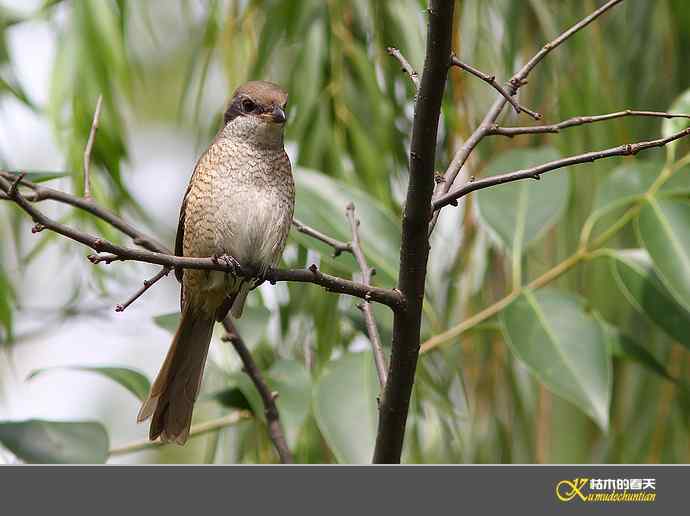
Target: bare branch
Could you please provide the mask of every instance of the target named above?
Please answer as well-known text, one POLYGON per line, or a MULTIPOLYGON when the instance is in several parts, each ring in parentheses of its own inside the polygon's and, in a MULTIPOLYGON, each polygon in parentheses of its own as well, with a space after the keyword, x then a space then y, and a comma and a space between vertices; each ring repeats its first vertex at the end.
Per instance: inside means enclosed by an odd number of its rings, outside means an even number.
MULTIPOLYGON (((99 206, 93 200, 89 200, 58 190, 42 186, 24 179, 18 183, 29 188, 33 191, 22 195, 27 201, 36 202, 51 200, 73 206, 89 213, 106 222, 126 235, 132 238, 135 244, 151 251, 163 253, 172 254, 171 250, 151 236, 146 235, 110 211, 99 206)), ((0 176, 10 181, 17 176, 0 170, 0 176)), ((6 196, 2 196, 2 200, 13 200, 6 196)))
MULTIPOLYGON (((194 437, 219 430, 236 424, 245 419, 251 418, 251 413, 247 411, 235 411, 223 417, 216 419, 193 425, 190 430, 189 437, 194 437)), ((167 445, 170 443, 159 440, 153 441, 147 439, 134 442, 117 447, 114 447, 109 450, 109 456, 123 455, 167 445)))
POLYGON ((664 138, 640 142, 632 144, 627 144, 605 150, 592 152, 569 157, 546 163, 541 165, 504 174, 497 175, 470 182, 459 188, 435 200, 432 205, 434 210, 438 210, 447 205, 456 203, 458 199, 474 191, 510 182, 526 179, 540 179, 541 174, 554 170, 578 164, 592 162, 600 159, 618 156, 626 156, 635 155, 639 152, 652 148, 661 147, 673 141, 690 135, 690 127, 664 138))
POLYGON ((352 250, 350 243, 341 241, 328 236, 312 227, 309 226, 294 218, 292 223, 296 230, 328 245, 334 248, 334 252, 333 256, 335 257, 339 256, 342 252, 351 252, 352 250))
POLYGON ((388 47, 387 50, 388 54, 395 58, 401 66, 403 71, 406 72, 409 77, 413 83, 416 89, 419 90, 420 84, 419 77, 417 73, 411 65, 398 49, 393 47, 388 47))
POLYGON ((263 378, 259 369, 229 315, 221 321, 227 333, 222 339, 231 343, 238 354, 243 364, 243 370, 250 378, 254 384, 263 402, 266 419, 270 437, 283 464, 290 464, 295 461, 288 447, 275 400, 278 394, 271 391, 263 378))
POLYGON ((511 84, 517 89, 522 85, 533 68, 550 52, 579 31, 587 26, 610 9, 624 0, 610 0, 599 8, 564 32, 556 38, 542 47, 536 55, 531 58, 511 80, 511 84))
MULTIPOLYGON (((373 355, 381 390, 385 388, 387 378, 386 367, 386 361, 383 352, 380 336, 371 305, 367 300, 357 306, 364 315, 367 331, 372 348, 373 355)), ((360 269, 363 283, 369 285, 371 284, 372 278, 375 273, 375 269, 369 267, 362 248, 358 230, 360 222, 355 215, 355 207, 353 203, 349 203, 346 209, 346 215, 351 227, 352 237, 352 241, 351 248, 360 269)))
POLYGON ((661 112, 632 110, 628 109, 623 111, 593 116, 580 116, 571 118, 555 124, 535 126, 513 127, 502 127, 494 125, 487 133, 489 135, 498 135, 510 137, 527 134, 558 133, 563 129, 588 124, 619 118, 632 116, 645 117, 652 117, 669 119, 676 118, 683 118, 690 119, 690 115, 661 112))
MULTIPOLYGON (((105 255, 94 255, 89 258, 93 263, 129 260, 155 264, 172 268, 184 268, 230 272, 246 277, 257 277, 259 272, 248 267, 234 268, 230 265, 212 257, 204 258, 174 256, 165 248, 166 252, 152 251, 121 246, 58 222, 48 217, 29 202, 17 189, 10 195, 12 189, 9 181, 0 173, 0 189, 6 193, 6 197, 20 206, 43 229, 48 229, 80 243, 99 253, 109 253, 105 255)), ((293 269, 289 270, 271 269, 263 277, 270 282, 289 281, 312 283, 325 287, 329 291, 345 294, 385 304, 395 310, 401 309, 404 305, 404 298, 401 293, 393 289, 378 288, 322 273, 314 264, 308 269, 293 269)), ((144 236, 106 210, 97 207, 92 203, 82 200, 92 213, 100 213, 109 215, 104 220, 121 223, 131 230, 137 243, 156 246, 155 241, 144 236)), ((69 194, 62 193, 63 197, 70 198, 69 194)), ((77 204, 72 198, 68 204, 77 204)))
POLYGON ((157 282, 164 277, 168 275, 171 269, 167 267, 163 267, 158 273, 151 278, 143 282, 143 286, 132 296, 124 303, 116 305, 115 310, 117 312, 122 312, 129 306, 137 299, 143 295, 147 290, 157 282))
MULTIPOLYGON (((470 136, 456 153, 444 174, 445 181, 440 186, 436 195, 437 199, 445 195, 452 187, 458 175, 472 152, 481 141, 495 125, 498 118, 506 105, 507 101, 502 95, 493 104, 479 126, 470 136)), ((561 34, 555 39, 548 43, 509 80, 505 87, 512 97, 526 82, 529 73, 547 54, 579 31, 624 0, 609 0, 608 2, 561 34)), ((428 232, 430 235, 435 226, 440 212, 436 211, 431 221, 428 232)))
POLYGON ((536 120, 540 120, 542 115, 520 105, 514 97, 502 86, 495 80, 495 75, 489 75, 463 62, 454 54, 451 55, 451 65, 458 67, 464 70, 486 82, 499 92, 513 107, 518 114, 523 111, 536 120))
POLYGON ((91 199, 91 186, 90 167, 92 150, 95 140, 95 136, 99 125, 103 96, 99 95, 97 102, 89 135, 83 156, 84 188, 84 198, 91 199))

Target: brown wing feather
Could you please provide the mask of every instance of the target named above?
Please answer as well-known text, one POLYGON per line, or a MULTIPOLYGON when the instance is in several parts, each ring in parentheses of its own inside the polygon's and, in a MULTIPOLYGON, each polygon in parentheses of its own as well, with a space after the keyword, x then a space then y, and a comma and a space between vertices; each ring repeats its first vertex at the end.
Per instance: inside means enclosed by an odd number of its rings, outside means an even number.
MULTIPOLYGON (((174 252, 175 256, 183 256, 183 248, 184 232, 187 198, 191 188, 191 179, 184 195, 180 211, 178 226, 176 236, 174 252)), ((182 283, 184 269, 175 269, 175 275, 178 281, 182 283)))

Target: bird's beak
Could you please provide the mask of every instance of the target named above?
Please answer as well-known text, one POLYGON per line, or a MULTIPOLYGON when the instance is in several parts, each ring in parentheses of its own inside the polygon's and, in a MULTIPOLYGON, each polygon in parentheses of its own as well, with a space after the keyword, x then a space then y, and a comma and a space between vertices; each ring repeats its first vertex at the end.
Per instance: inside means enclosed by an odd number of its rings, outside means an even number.
POLYGON ((286 115, 284 111, 281 107, 277 106, 273 108, 272 117, 272 121, 275 123, 282 124, 286 122, 286 115))

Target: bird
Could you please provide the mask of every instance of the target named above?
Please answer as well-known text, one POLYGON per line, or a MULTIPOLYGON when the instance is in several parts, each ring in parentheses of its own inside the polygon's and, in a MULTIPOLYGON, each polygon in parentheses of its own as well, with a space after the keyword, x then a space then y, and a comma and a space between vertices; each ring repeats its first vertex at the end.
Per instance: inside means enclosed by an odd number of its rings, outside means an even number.
POLYGON ((235 319, 241 316, 247 295, 279 261, 285 247, 294 212, 295 192, 290 161, 284 148, 284 133, 288 93, 279 85, 266 81, 250 81, 236 89, 224 113, 223 125, 210 145, 197 162, 182 202, 175 244, 175 254, 179 256, 221 258, 231 265, 257 271, 255 279, 231 272, 177 269, 175 273, 181 284, 181 318, 171 345, 161 368, 136 419, 141 422, 152 416, 148 438, 183 445, 189 436, 194 403, 198 395, 215 321, 222 321, 229 312, 235 319))

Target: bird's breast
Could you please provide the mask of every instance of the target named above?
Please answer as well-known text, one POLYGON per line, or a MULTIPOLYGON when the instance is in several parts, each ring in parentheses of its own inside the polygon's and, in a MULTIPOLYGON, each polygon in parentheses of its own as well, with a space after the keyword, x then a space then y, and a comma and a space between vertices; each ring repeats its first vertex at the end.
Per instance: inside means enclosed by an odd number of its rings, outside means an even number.
POLYGON ((289 163, 283 154, 258 156, 246 155, 244 159, 220 173, 217 179, 219 183, 216 190, 220 195, 216 215, 216 232, 215 236, 216 244, 222 251, 234 257, 243 265, 264 268, 275 265, 282 253, 292 218, 294 203, 294 189, 289 163))

